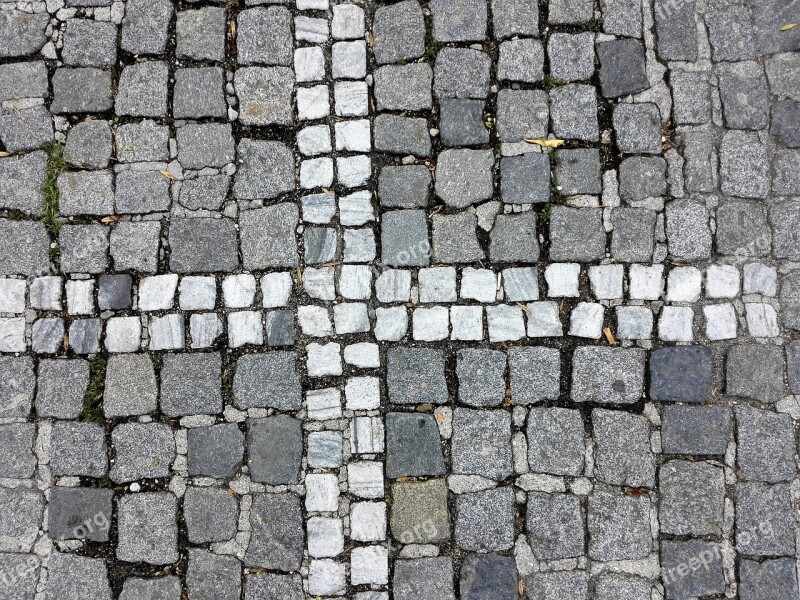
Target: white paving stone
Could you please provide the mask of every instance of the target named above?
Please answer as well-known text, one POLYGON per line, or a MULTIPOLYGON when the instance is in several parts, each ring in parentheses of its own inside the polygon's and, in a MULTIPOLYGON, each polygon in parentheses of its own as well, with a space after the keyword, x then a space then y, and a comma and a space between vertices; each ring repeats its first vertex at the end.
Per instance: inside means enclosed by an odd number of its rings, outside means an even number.
POLYGON ((371 159, 366 155, 356 155, 358 156, 340 157, 336 158, 337 179, 338 183, 343 186, 349 188, 356 188, 366 185, 371 175, 372 169, 371 159))
POLYGON ((494 306, 487 306, 486 311, 489 339, 492 342, 515 341, 525 337, 525 326, 522 309, 518 306, 500 305, 494 306))
POLYGON ((547 337, 559 337, 563 335, 563 325, 560 318, 560 311, 558 303, 551 301, 540 301, 527 304, 528 311, 527 320, 527 335, 532 338, 547 337))
POLYGON ((706 271, 706 295, 711 298, 716 298, 729 299, 734 298, 739 294, 740 286, 740 274, 736 267, 729 265, 710 265, 706 271))
POLYGON ((296 95, 298 119, 302 121, 309 120, 317 120, 328 116, 330 112, 329 95, 329 89, 327 85, 319 85, 315 86, 298 88, 296 95))
POLYGON ((334 318, 335 328, 337 335, 341 335, 368 332, 370 329, 370 322, 366 303, 342 303, 334 306, 334 318))
POLYGON ((369 104, 368 87, 365 81, 337 81, 334 85, 334 99, 335 113, 337 116, 350 117, 361 117, 369 115, 369 104))
POLYGON ((735 309, 733 305, 729 303, 707 305, 703 306, 703 312, 705 320, 705 326, 706 336, 710 341, 716 341, 737 338, 737 317, 735 309))
POLYGON ((107 320, 106 325, 106 331, 104 343, 107 350, 113 353, 120 353, 135 352, 139 350, 141 346, 141 322, 139 317, 112 317, 107 320))
POLYGON ((372 502, 364 501, 352 503, 350 509, 350 535, 351 539, 362 542, 379 541, 386 539, 387 519, 387 505, 383 502, 372 502))
POLYGON ((378 344, 370 342, 358 342, 360 343, 351 344, 345 347, 343 353, 344 359, 346 363, 359 368, 376 368, 380 367, 380 350, 378 344))
POLYGON ((666 300, 669 302, 695 302, 700 298, 702 285, 702 273, 698 268, 694 267, 679 266, 674 268, 669 272, 667 280, 667 293, 666 300))
POLYGON ((745 305, 748 330, 753 337, 776 337, 780 335, 780 329, 778 325, 778 316, 773 306, 765 303, 746 303, 745 305))
POLYGON ((25 317, 11 317, 9 318, 0 318, 0 352, 24 352, 26 349, 25 334, 25 317))
MULTIPOLYGON (((67 281, 65 285, 67 300, 67 312, 71 315, 91 315, 95 313, 94 300, 94 294, 95 284, 93 279, 87 280, 73 280, 67 281)), ((171 308, 171 299, 170 305, 165 308, 171 308)))
POLYGON ((380 407, 380 382, 379 378, 370 376, 350 377, 345 386, 345 405, 348 410, 371 410, 380 407))
POLYGON ((448 338, 449 334, 449 312, 447 307, 443 306, 433 306, 414 309, 413 313, 412 324, 413 336, 415 340, 422 341, 440 341, 448 338))
POLYGON ((335 123, 335 146, 337 151, 364 152, 369 152, 371 149, 371 125, 369 120, 364 119, 362 120, 340 121, 335 123))
POLYGON ((422 303, 455 302, 457 300, 456 285, 456 279, 457 275, 455 267, 431 267, 429 268, 422 268, 418 271, 419 301, 422 303))
MULTIPOLYGON (((329 125, 315 125, 305 127, 299 130, 297 134, 297 143, 299 151, 305 156, 314 156, 322 154, 330 153, 332 150, 331 131, 329 125)), ((304 220, 307 220, 304 215, 304 220)))
POLYGON ((311 343, 306 347, 307 357, 307 366, 309 377, 322 377, 342 374, 342 363, 340 353, 340 344, 332 342, 327 344, 311 343))
POLYGON ((693 328, 694 312, 692 307, 686 307, 664 306, 659 316, 658 327, 659 340, 670 342, 689 342, 693 340, 693 328))
POLYGON ((629 272, 629 298, 635 300, 659 300, 663 294, 664 288, 664 282, 663 278, 664 266, 659 264, 650 266, 637 264, 631 264, 629 272))
POLYGON ((646 306, 621 306, 616 308, 617 326, 616 337, 625 340, 635 340, 650 339, 652 335, 653 325, 654 320, 652 310, 646 306))
POLYGON ((62 310, 63 280, 60 276, 45 276, 33 279, 30 285, 29 295, 31 308, 43 310, 62 310))
POLYGON ((0 278, 0 313, 23 313, 25 309, 25 299, 26 283, 24 279, 20 279, 0 278))
POLYGON ((399 341, 405 336, 408 328, 408 318, 407 309, 403 306, 396 306, 398 307, 376 308, 376 321, 374 329, 374 334, 377 340, 382 341, 399 341))
POLYGON ((497 277, 495 273, 488 269, 476 269, 471 267, 467 267, 462 270, 460 293, 462 299, 473 300, 484 303, 491 303, 496 301, 497 291, 497 277))
POLYGON ((539 296, 538 285, 538 273, 536 267, 515 267, 502 270, 502 281, 505 300, 511 302, 523 302, 527 301, 538 300, 539 296))
POLYGON ((238 311, 229 313, 227 317, 228 343, 229 347, 236 348, 249 344, 258 346, 262 345, 264 341, 263 336, 264 336, 262 320, 262 316, 260 312, 252 311, 238 311))
POLYGON ((139 311, 152 311, 167 310, 173 308, 174 298, 178 283, 178 274, 166 274, 153 276, 145 277, 139 282, 138 305, 139 311))
POLYGON ((744 281, 743 292, 746 294, 760 294, 765 296, 774 297, 777 292, 777 271, 774 267, 760 263, 750 263, 744 266, 744 281))
POLYGON ((298 83, 302 83, 322 81, 325 77, 325 62, 323 48, 316 46, 297 48, 294 53, 294 66, 296 79, 298 83))
POLYGON ((601 337, 605 309, 601 304, 586 302, 582 302, 577 304, 570 314, 570 324, 569 335, 577 337, 592 339, 598 339, 601 337))
POLYGON ((597 299, 602 300, 621 299, 623 296, 623 288, 624 266, 618 265, 602 265, 589 267, 589 278, 593 295, 597 299))
POLYGON ((341 393, 338 389, 332 388, 327 388, 323 389, 306 391, 306 401, 308 416, 309 419, 318 420, 325 420, 338 418, 342 415, 341 400, 341 393))
POLYGON ((221 318, 216 313, 198 313, 190 315, 190 326, 191 348, 198 349, 211 347, 219 336, 223 333, 223 323, 221 318))
POLYGON ((255 277, 251 274, 227 275, 223 280, 222 287, 224 303, 227 308, 244 308, 252 306, 254 301, 256 289, 256 282, 255 277))
POLYGON ((483 307, 479 306, 450 306, 451 335, 451 339, 455 340, 470 341, 479 341, 484 338, 483 313, 483 307))
POLYGON ((548 288, 548 297, 579 297, 579 283, 580 265, 576 263, 554 263, 547 266, 545 270, 545 278, 548 288))
POLYGON ((210 276, 184 276, 181 280, 178 288, 179 300, 179 305, 182 310, 210 310, 214 308, 216 303, 216 281, 214 277, 210 276))
POLYGON ((375 461, 353 461, 348 466, 348 485, 350 493, 355 496, 363 498, 384 498, 383 463, 375 461))
POLYGON ((330 316, 329 311, 326 307, 309 305, 307 306, 299 306, 297 310, 298 322, 303 334, 313 337, 324 337, 333 335, 333 328, 330 316))
POLYGON ((163 350, 172 350, 184 348, 184 337, 185 335, 183 315, 177 314, 169 314, 159 317, 153 316, 149 318, 148 331, 150 340, 149 347, 150 351, 163 350))

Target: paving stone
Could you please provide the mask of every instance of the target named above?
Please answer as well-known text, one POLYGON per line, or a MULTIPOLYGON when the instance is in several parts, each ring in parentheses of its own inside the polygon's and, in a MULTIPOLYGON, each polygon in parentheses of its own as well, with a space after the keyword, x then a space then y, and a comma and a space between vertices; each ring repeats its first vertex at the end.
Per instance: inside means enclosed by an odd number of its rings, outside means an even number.
POLYGON ((712 59, 716 62, 726 61, 730 62, 754 59, 755 47, 753 35, 753 29, 749 13, 744 7, 733 6, 725 10, 719 10, 706 13, 705 22, 709 32, 709 39, 712 50, 712 59))
POLYGON ((640 153, 657 154, 661 152, 661 127, 659 109, 655 104, 647 103, 643 104, 619 104, 614 107, 613 122, 616 135, 617 145, 623 153, 640 153))
POLYGON ((651 592, 652 588, 652 584, 648 581, 640 577, 633 575, 610 573, 597 577, 594 581, 594 597, 598 600, 635 600, 639 598, 646 598, 651 592))
POLYGON ((432 220, 433 259, 437 263, 470 263, 484 258, 484 253, 477 239, 477 224, 476 217, 473 211, 465 211, 452 215, 433 215, 432 220))
POLYGON ((0 114, 0 136, 7 150, 13 152, 38 149, 53 139, 53 130, 51 114, 41 105, 0 114))
POLYGON ((107 542, 109 538, 109 532, 112 516, 112 506, 113 490, 77 487, 71 488, 57 486, 52 488, 49 499, 48 522, 48 534, 51 539, 59 540, 72 539, 85 539, 97 542, 107 542))
POLYGON ((407 0, 391 5, 378 7, 374 15, 372 30, 374 38, 373 50, 377 64, 384 64, 410 60, 418 58, 425 53, 425 37, 426 33, 424 17, 419 3, 415 0, 407 0))
POLYGON ((456 408, 453 415, 452 466, 453 473, 468 475, 479 475, 500 481, 512 474, 510 415, 502 410, 483 411, 461 408, 456 408))
POLYGON ((81 122, 70 129, 63 151, 64 160, 78 167, 97 169, 102 169, 108 166, 112 151, 112 137, 110 128, 105 121, 95 120, 81 122))
POLYGON ((184 496, 183 508, 189 541, 195 543, 222 541, 233 538, 237 531, 238 508, 236 499, 224 489, 189 487, 184 496))
POLYGON ((789 600, 798 594, 798 584, 795 563, 789 558, 769 560, 760 563, 750 560, 742 560, 739 567, 739 595, 744 600, 789 600))
POLYGON ((792 555, 795 551, 794 529, 790 518, 791 502, 788 484, 742 483, 737 485, 735 498, 737 511, 736 528, 736 546, 741 554, 749 556, 775 556, 792 555))
MULTIPOLYGON (((115 113, 122 115, 154 117, 163 117, 167 115, 168 69, 165 62, 149 61, 126 66, 122 70, 119 81, 115 106, 115 113)), ((123 38, 125 30, 123 26, 123 38)))
POLYGON ((31 409, 36 383, 36 378, 34 374, 32 360, 28 357, 21 357, 1 356, 0 361, 0 392, 3 399, 0 405, 0 417, 18 417, 27 418, 31 409))
POLYGON ((591 559, 603 561, 637 559, 647 557, 652 549, 650 522, 650 501, 647 495, 629 496, 617 491, 595 489, 589 496, 587 516, 589 540, 588 545, 588 552, 591 559))
POLYGON ((28 98, 45 98, 48 94, 48 75, 46 66, 43 61, 8 63, 0 66, 0 102, 28 98))
POLYGON ((524 213, 512 215, 498 215, 490 235, 490 242, 489 251, 491 262, 508 263, 514 263, 518 262, 531 263, 538 261, 540 256, 536 224, 536 212, 529 211, 524 213))
POLYGON ((248 463, 254 481, 263 482, 272 485, 287 484, 297 482, 303 450, 303 439, 300 421, 284 415, 279 415, 262 419, 251 420, 248 424, 248 436, 247 443, 249 452, 248 463))
POLYGON ((39 51, 46 42, 45 31, 49 21, 48 15, 43 13, 33 14, 8 7, 12 10, 3 11, 0 17, 0 39, 4 40, 0 46, 0 57, 24 56, 39 51))
POLYGON ((276 494, 254 494, 250 517, 252 536, 244 559, 245 565, 284 571, 293 571, 299 568, 303 553, 304 542, 303 519, 298 498, 292 493, 285 492, 276 494))
POLYGON ((479 50, 445 47, 437 54, 434 66, 434 83, 433 90, 438 98, 464 98, 485 99, 489 93, 491 60, 487 54, 479 50))
MULTIPOLYGON (((224 94, 224 70, 219 67, 201 67, 197 68, 176 68, 173 96, 173 117, 180 118, 227 117, 227 107, 224 94)), ((240 119, 245 125, 274 123, 270 116, 265 122, 263 115, 265 108, 259 105, 265 82, 254 76, 253 68, 237 70, 235 84, 241 102, 240 119), (254 113, 258 113, 259 119, 252 118, 254 113)), ((284 85, 291 85, 293 79, 284 79, 276 72, 273 77, 284 85)))
POLYGON ((559 192, 563 195, 568 196, 578 194, 601 194, 600 158, 599 151, 595 149, 573 149, 556 151, 554 173, 559 192))
POLYGON ((534 408, 530 410, 527 428, 528 450, 528 463, 532 471, 539 473, 549 473, 555 475, 567 475, 578 476, 583 473, 585 449, 583 422, 579 411, 553 407, 555 408, 534 408))
POLYGON ((539 35, 539 12, 537 7, 524 0, 492 0, 492 18, 495 37, 499 39, 511 37, 515 35, 535 36, 539 35))
POLYGON ((555 260, 588 262, 605 258, 605 248, 606 234, 602 225, 601 212, 595 209, 554 206, 551 211, 549 221, 551 244, 550 249, 550 259, 555 260))
POLYGON ((431 172, 422 165, 407 165, 405 166, 386 166, 381 169, 378 180, 378 196, 382 206, 401 208, 423 208, 428 206, 431 186, 431 172))
POLYGON ((175 457, 175 442, 172 431, 168 425, 160 423, 123 423, 116 426, 112 432, 112 444, 116 451, 116 458, 109 473, 111 480, 117 483, 123 483, 140 479, 167 477, 175 457))
POLYGON ((496 111, 497 133, 501 142, 517 143, 527 139, 545 137, 547 133, 548 111, 547 98, 544 92, 537 90, 501 90, 498 94, 496 111))
POLYGON ((771 482, 791 481, 795 476, 794 452, 795 444, 792 422, 788 415, 774 413, 745 406, 738 406, 735 410, 738 436, 737 451, 737 460, 738 472, 742 480, 771 482))
POLYGON ((800 203, 792 202, 777 204, 771 207, 770 212, 773 234, 773 253, 776 257, 791 260, 800 260, 800 250, 798 250, 798 227, 800 227, 800 203))
POLYGON ((397 404, 421 404, 425 403, 440 404, 447 402, 449 397, 445 375, 445 368, 444 355, 441 351, 431 348, 415 348, 398 346, 389 348, 387 352, 387 384, 390 402, 397 404))
POLYGON ((245 600, 257 600, 261 598, 284 598, 287 600, 302 600, 304 596, 302 580, 298 574, 286 575, 267 573, 250 573, 245 575, 245 600))
POLYGON ((122 22, 121 48, 132 54, 163 54, 168 40, 168 28, 174 9, 172 4, 166 0, 133 0, 126 6, 125 17, 122 22))
POLYGON ((169 241, 171 249, 170 266, 172 270, 180 273, 224 271, 230 271, 238 266, 238 255, 235 223, 227 219, 193 218, 191 219, 173 219, 170 226, 169 241))
POLYGON ((595 409, 592 413, 593 430, 597 449, 595 458, 597 478, 606 483, 631 487, 655 487, 655 460, 650 448, 650 430, 648 422, 641 416, 600 409, 595 409), (626 440, 623 448, 618 447, 620 440, 626 440))
POLYGON ((5 554, 0 554, 0 567, 7 576, 4 582, 6 593, 15 599, 24 600, 33 600, 35 596, 37 580, 39 575, 40 559, 33 554, 5 554))
POLYGON ((770 132, 773 136, 789 148, 800 148, 800 134, 796 125, 800 111, 800 102, 784 100, 773 104, 770 132))
MULTIPOLYGON (((404 155, 429 156, 431 152, 431 145, 427 121, 420 118, 412 118, 386 114, 382 114, 375 118, 374 125, 374 144, 377 151, 404 155)), ((362 148, 341 148, 357 151, 369 150, 368 143, 362 148)), ((337 145, 340 140, 337 136, 337 145)))
POLYGON ((84 395, 89 382, 89 367, 87 362, 79 359, 63 360, 46 359, 39 363, 36 402, 37 414, 41 417, 50 417, 64 419, 73 419, 79 416, 83 407, 84 395))
POLYGON ((53 99, 50 105, 50 111, 55 114, 74 113, 86 113, 103 112, 112 108, 111 87, 111 72, 96 68, 85 67, 87 68, 57 68, 51 79, 53 94, 53 99))
POLYGON ((457 495, 455 501, 455 519, 454 538, 456 543, 461 549, 482 552, 491 552, 509 549, 514 544, 514 495, 510 486, 504 486, 495 489, 457 495))
POLYGON ((240 597, 242 582, 241 563, 235 557, 217 555, 202 549, 190 548, 186 580, 186 587, 191 597, 200 600, 209 600, 213 598, 221 600, 234 600, 240 597))
POLYGON ((542 347, 515 347, 508 350, 508 359, 511 391, 515 404, 532 404, 547 400, 556 399, 559 395, 559 385, 561 365, 558 350, 542 347))
POLYGON ((800 342, 791 342, 785 347, 788 375, 788 384, 790 392, 796 395, 800 394, 800 342))
POLYGON ((682 347, 662 348, 652 352, 650 360, 650 396, 652 400, 701 403, 706 401, 712 393, 713 381, 713 362, 710 350, 699 346, 680 346, 682 347))
POLYGON ((164 356, 161 371, 161 411, 168 416, 176 416, 220 413, 222 409, 221 383, 222 377, 221 356, 216 352, 206 354, 180 354, 164 356))
POLYGON ((552 131, 556 137, 564 139, 575 139, 587 141, 597 141, 600 136, 597 115, 597 96, 596 91, 592 86, 581 84, 568 84, 551 90, 549 98, 552 131))
POLYGON ((235 423, 221 423, 212 426, 192 428, 188 433, 188 471, 191 476, 200 476, 213 477, 219 479, 232 479, 238 471, 242 463, 244 451, 244 435, 235 423))
POLYGON ((88 67, 88 66, 105 67, 114 67, 117 59, 117 28, 115 24, 86 19, 69 19, 63 32, 62 60, 66 65, 88 67))
POLYGON ((76 215, 85 214, 106 215, 114 212, 113 178, 110 171, 78 171, 62 173, 58 178, 57 182, 59 190, 59 211, 64 215, 76 215))
POLYGON ((201 169, 205 167, 224 167, 227 163, 234 162, 235 148, 231 127, 227 124, 203 124, 189 123, 177 129, 178 157, 183 167, 189 169, 201 169))
POLYGON ((527 499, 526 529, 528 540, 536 560, 553 560, 581 556, 584 551, 584 525, 580 502, 577 496, 565 494, 551 494, 540 492, 530 492, 527 499))
POLYGON ((603 31, 608 34, 638 38, 642 38, 642 7, 640 3, 634 0, 602 0, 601 5, 603 17, 603 31))
POLYGON ((720 148, 720 170, 721 186, 723 193, 744 198, 766 198, 769 191, 768 163, 767 150, 753 135, 746 132, 734 131, 727 131, 723 137, 720 148))
MULTIPOLYGON (((245 67, 237 70, 234 83, 240 103, 240 119, 243 124, 252 126, 287 125, 293 125, 291 92, 294 84, 294 76, 292 70, 286 67, 245 67)), ((221 103, 213 109, 216 114, 207 116, 225 116, 226 111, 222 89, 221 72, 219 73, 219 90, 221 103)), ((277 143, 261 142, 261 147, 268 147, 277 143)), ((197 91, 187 91, 194 95, 197 91)), ((201 115, 184 115, 188 116, 203 116, 201 115)))
POLYGON ((708 535, 718 536, 722 534, 723 518, 725 499, 725 482, 723 470, 709 463, 674 460, 662 465, 659 471, 659 520, 661 531, 668 534, 701 536, 708 535))
POLYGON ((684 541, 663 541, 661 549, 662 576, 667 597, 678 598, 720 594, 726 589, 720 548, 717 544, 698 540, 686 540, 684 541), (703 557, 703 562, 697 557, 703 557))
POLYGON ((624 96, 637 93, 648 88, 649 83, 645 67, 644 45, 639 41, 631 39, 620 39, 610 41, 598 42, 596 46, 597 53, 600 63, 600 81, 603 96, 609 98, 624 96))
POLYGON ((45 600, 78 600, 87 596, 100 600, 110 600, 112 596, 106 565, 102 558, 90 558, 57 552, 54 552, 48 565, 48 579, 44 594, 45 600))
POLYGON ((438 427, 432 415, 407 413, 388 413, 386 419, 387 461, 387 476, 390 478, 440 475, 445 473, 438 427))
POLYGON ((489 600, 499 600, 512 597, 516 590, 520 587, 519 578, 515 562, 512 558, 492 553, 484 554, 471 553, 466 555, 462 564, 459 585, 459 591, 463 600, 475 600, 482 598, 489 600))
POLYGON ((644 355, 635 349, 626 349, 591 347, 579 347, 573 354, 572 399, 579 402, 592 401, 623 403, 636 403, 641 396, 644 376, 644 355))
POLYGON ((169 157, 168 147, 169 131, 168 127, 159 125, 147 118, 137 123, 128 123, 120 125, 116 128, 116 154, 118 162, 130 162, 167 161, 169 157))
POLYGON ((394 567, 394 574, 392 582, 394 597, 400 600, 410 600, 414 598, 424 597, 433 600, 454 600, 452 560, 448 557, 429 557, 409 560, 396 560, 394 567))
POLYGON ((793 330, 800 330, 800 274, 796 273, 786 275, 782 278, 780 299, 783 315, 783 322, 785 326, 793 330))
POLYGON ((181 593, 181 587, 180 580, 174 576, 166 576, 153 579, 127 578, 124 583, 122 591, 120 595, 120 600, 131 600, 143 598, 150 600, 179 600, 181 593))
POLYGON ((426 481, 404 482, 393 483, 391 488, 392 500, 390 515, 390 523, 392 536, 403 544, 420 543, 418 544, 444 542, 450 538, 450 518, 447 505, 448 495, 445 479, 431 479, 426 481))
POLYGON ((766 127, 768 120, 768 110, 769 106, 767 83, 763 67, 755 62, 739 62, 723 65, 719 75, 719 87, 723 113, 726 125, 732 129, 762 129, 766 127))
POLYGON ((595 69, 595 59, 594 34, 587 32, 577 34, 555 33, 548 38, 547 49, 550 65, 550 74, 555 80, 562 81, 586 80, 592 77, 595 69))
POLYGON ((698 58, 697 30, 695 20, 695 2, 691 0, 675 5, 666 0, 657 0, 654 7, 655 29, 658 41, 657 46, 657 52, 660 58, 667 61, 686 61, 693 62, 698 58))
POLYGON ((7 478, 22 479, 32 477, 36 466, 36 458, 33 453, 34 438, 36 433, 35 425, 26 423, 8 424, 0 425, 0 440, 3 450, 3 464, 0 468, 0 474, 7 478))
POLYGON ((506 362, 506 355, 502 352, 493 350, 465 349, 458 352, 457 359, 456 373, 459 381, 459 400, 470 406, 497 406, 504 400, 506 388, 505 380, 506 362))
POLYGON ((679 260, 697 260, 711 257, 712 238, 708 223, 709 219, 708 211, 705 205, 694 200, 687 199, 668 201, 665 211, 666 221, 666 233, 670 255, 679 260))
POLYGON ((118 559, 130 562, 144 562, 157 565, 175 562, 178 557, 177 543, 178 531, 176 520, 177 504, 175 496, 169 493, 146 492, 138 494, 121 496, 118 505, 118 540, 116 554, 118 559))
POLYGON ((238 27, 237 38, 237 59, 240 64, 262 64, 291 66, 293 55, 291 25, 291 15, 288 9, 278 6, 264 8, 260 7, 244 10, 238 15, 237 22, 238 27))
POLYGON ((44 152, 34 152, 17 157, 9 157, 0 159, 0 192, 3 196, 2 205, 7 208, 19 210, 35 216, 41 215, 44 207, 44 198, 40 190, 44 182, 47 163, 47 158, 44 152))
POLYGON ((247 139, 239 141, 238 154, 242 163, 237 173, 234 185, 234 192, 239 199, 275 198, 283 193, 294 189, 294 159, 290 150, 283 144, 276 142, 247 139))
POLYGON ((108 466, 107 451, 104 431, 101 426, 91 423, 68 421, 58 421, 53 424, 51 439, 51 456, 50 465, 55 475, 82 475, 88 477, 100 478, 105 475, 108 466))
POLYGON ((433 21, 433 38, 439 42, 476 41, 481 41, 486 37, 487 21, 487 8, 485 0, 433 0, 430 5, 433 21))
MULTIPOLYGON (((288 203, 281 203, 272 206, 244 212, 240 216, 240 229, 242 260, 244 269, 263 269, 273 267, 289 267, 296 266, 298 262, 297 242, 295 236, 295 229, 300 216, 295 205, 288 203)), ((232 258, 237 259, 235 251, 232 258)))
MULTIPOLYGON (((176 55, 182 58, 223 62, 225 54, 225 9, 213 7, 206 7, 195 10, 178 11, 176 25, 176 55)), ((243 38, 243 24, 247 11, 242 11, 237 20, 239 31, 239 41, 243 38)), ((237 57, 241 58, 242 54, 240 46, 237 57)))
POLYGON ((237 408, 244 409, 256 407, 271 407, 281 410, 298 410, 301 405, 301 391, 299 378, 295 364, 296 358, 294 352, 275 351, 258 354, 245 355, 239 358, 234 379, 234 404, 237 408))
POLYGON ((703 73, 674 71, 669 78, 673 94, 673 118, 676 124, 703 124, 709 121, 711 114, 711 100, 708 76, 703 73))
POLYGON ((666 162, 661 157, 639 157, 635 156, 626 158, 621 163, 619 169, 619 191, 622 199, 631 202, 643 200, 649 197, 660 197, 665 195, 667 190, 666 181, 666 162))
POLYGON ((156 221, 145 221, 143 222, 118 222, 110 234, 110 250, 116 270, 133 270, 143 273, 155 273, 158 266, 159 243, 161 231, 161 224, 156 221))
POLYGON ((547 203, 550 198, 550 164, 549 157, 544 154, 531 153, 512 157, 505 157, 501 159, 501 196, 504 203, 516 204, 547 203))
POLYGON ((534 573, 526 578, 526 593, 531 600, 537 600, 571 598, 577 600, 588 600, 588 577, 583 571, 557 571, 548 573, 534 573))
POLYGON ((519 39, 501 42, 497 71, 498 79, 502 80, 535 83, 544 80, 544 51, 540 41, 532 39, 519 39))
POLYGON ((611 248, 611 254, 616 260, 624 262, 651 262, 655 240, 654 233, 657 217, 657 213, 649 209, 643 208, 615 208, 611 214, 613 229, 611 248))
POLYGON ((728 352, 726 367, 726 391, 728 395, 748 398, 767 403, 774 403, 782 399, 784 387, 783 380, 784 363, 783 354, 780 347, 750 344, 733 346, 728 352))
POLYGON ((381 226, 381 239, 382 263, 392 266, 423 266, 429 264, 429 256, 431 248, 428 238, 428 226, 424 211, 418 210, 404 210, 384 213, 381 226))
POLYGON ((416 63, 405 65, 393 65, 381 67, 375 71, 375 97, 378 110, 407 110, 411 111, 428 110, 432 105, 431 89, 433 73, 429 65, 424 63, 416 63))

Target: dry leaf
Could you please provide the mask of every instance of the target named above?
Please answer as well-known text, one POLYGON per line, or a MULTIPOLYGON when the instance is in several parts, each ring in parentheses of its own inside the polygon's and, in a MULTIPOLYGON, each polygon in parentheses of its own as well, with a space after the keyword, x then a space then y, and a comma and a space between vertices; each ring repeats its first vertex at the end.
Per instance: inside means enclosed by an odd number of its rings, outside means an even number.
POLYGON ((165 177, 171 180, 176 180, 176 178, 173 174, 166 170, 160 170, 159 172, 165 177))
POLYGON ((531 309, 525 305, 520 302, 516 302, 516 305, 523 310, 526 314, 531 315, 532 313, 531 309))
POLYGON ((604 329, 603 327, 603 333, 609 345, 615 345, 616 341, 614 336, 610 328, 609 327, 605 327, 604 329))
POLYGON ((6 157, 11 155, 11 153, 4 151, 0 151, 0 157, 6 157))
POLYGON ((518 581, 518 593, 521 598, 524 597, 525 593, 525 580, 521 578, 518 581))
POLYGON ((110 223, 119 221, 120 217, 117 215, 111 215, 109 216, 104 217, 100 220, 101 222, 102 223, 110 223))
POLYGON ((443 423, 445 419, 445 417, 443 413, 439 412, 435 412, 434 416, 437 422, 439 423, 443 423))
POLYGON ((643 488, 639 487, 635 488, 633 488, 627 491, 625 495, 635 497, 640 496, 644 495, 647 491, 643 488))
POLYGON ((234 39, 236 38, 237 30, 236 22, 232 20, 230 26, 231 38, 234 39))
POLYGON ((556 148, 564 144, 566 142, 561 139, 554 139, 538 138, 536 139, 525 139, 524 141, 528 143, 535 144, 545 148, 556 148))
POLYGON ((374 45, 374 36, 372 32, 370 31, 368 35, 368 43, 370 47, 373 47, 374 45))
POLYGON ((69 336, 66 334, 65 333, 63 340, 63 346, 65 351, 67 351, 69 347, 69 336))
POLYGON ((780 31, 788 31, 796 27, 798 23, 789 23, 780 27, 780 31))
POLYGON ((303 285, 303 281, 302 270, 298 267, 297 266, 296 270, 298 285, 301 286, 303 285))

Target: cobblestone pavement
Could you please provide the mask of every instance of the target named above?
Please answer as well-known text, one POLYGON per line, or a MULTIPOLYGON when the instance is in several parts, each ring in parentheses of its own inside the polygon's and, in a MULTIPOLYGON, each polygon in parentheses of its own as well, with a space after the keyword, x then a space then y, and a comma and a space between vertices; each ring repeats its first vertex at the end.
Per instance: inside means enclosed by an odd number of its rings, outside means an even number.
POLYGON ((333 3, 326 0, 0 0, 0 600, 278 600, 345 598, 352 600, 643 600, 684 599, 797 600, 800 510, 800 25, 800 3, 790 0, 454 0, 333 3))

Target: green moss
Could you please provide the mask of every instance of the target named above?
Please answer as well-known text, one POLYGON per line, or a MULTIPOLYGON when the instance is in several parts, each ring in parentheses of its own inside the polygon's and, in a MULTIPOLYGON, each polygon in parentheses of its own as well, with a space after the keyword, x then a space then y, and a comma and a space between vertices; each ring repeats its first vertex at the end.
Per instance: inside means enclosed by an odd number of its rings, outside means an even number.
POLYGON ((98 356, 90 362, 90 381, 84 396, 83 408, 81 418, 84 421, 92 422, 100 424, 104 424, 104 417, 102 409, 102 400, 104 389, 104 385, 107 360, 103 357, 98 356))
POLYGON ((48 163, 44 182, 41 189, 44 199, 44 209, 41 219, 50 234, 57 236, 62 224, 58 218, 59 210, 59 192, 57 184, 57 180, 60 174, 66 170, 67 165, 63 158, 63 148, 59 142, 53 141, 44 146, 48 154, 48 163))
POLYGON ((568 84, 569 82, 565 80, 555 78, 550 75, 546 75, 543 81, 543 85, 546 90, 550 90, 559 87, 561 87, 568 84))

